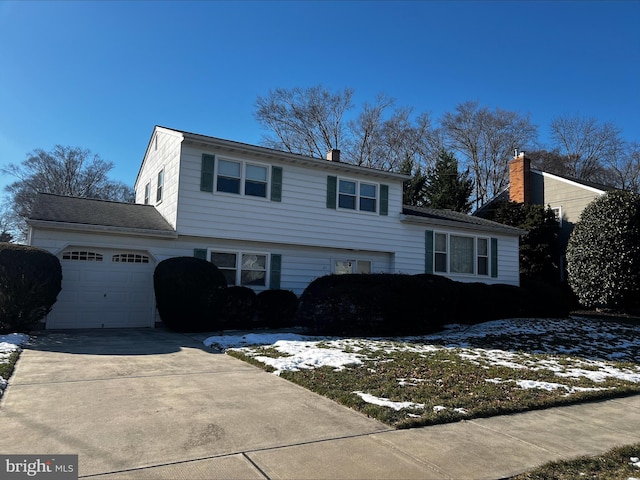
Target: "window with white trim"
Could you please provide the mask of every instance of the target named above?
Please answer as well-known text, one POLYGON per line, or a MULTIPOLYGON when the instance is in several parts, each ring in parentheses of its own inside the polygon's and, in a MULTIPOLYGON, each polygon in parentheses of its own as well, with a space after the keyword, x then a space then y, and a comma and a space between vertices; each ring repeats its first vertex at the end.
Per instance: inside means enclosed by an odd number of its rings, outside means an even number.
POLYGON ((264 253, 236 252, 221 251, 210 251, 210 255, 209 260, 222 272, 226 279, 229 286, 267 287, 267 271, 268 255, 264 253))
POLYGON ((357 273, 362 274, 371 273, 372 262, 369 260, 346 260, 338 259, 334 261, 334 274, 348 274, 357 273))
POLYGON ((161 202, 163 197, 164 175, 164 169, 158 173, 157 182, 156 203, 157 203, 161 202))
POLYGON ((145 185, 144 190, 144 204, 149 204, 150 198, 150 182, 149 182, 145 185))
POLYGON ((550 207, 553 212, 555 217, 558 222, 559 226, 562 227, 562 207, 550 207))
POLYGON ((339 178, 338 181, 338 200, 337 204, 339 208, 377 213, 378 197, 378 185, 359 181, 339 178))
POLYGON ((269 182, 269 168, 264 165, 226 159, 221 159, 217 162, 216 183, 216 191, 255 197, 267 198, 269 182))
POLYGON ((489 238, 440 233, 434 233, 434 272, 440 273, 461 274, 469 275, 488 276, 490 272, 490 245, 489 238))

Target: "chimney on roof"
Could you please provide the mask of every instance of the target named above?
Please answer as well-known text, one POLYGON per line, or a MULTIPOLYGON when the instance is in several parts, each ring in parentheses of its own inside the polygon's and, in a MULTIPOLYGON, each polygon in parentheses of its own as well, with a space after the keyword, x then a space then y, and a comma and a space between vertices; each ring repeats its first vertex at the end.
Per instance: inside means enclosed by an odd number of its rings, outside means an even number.
POLYGON ((530 172, 531 168, 531 162, 525 155, 525 151, 519 152, 516 148, 514 157, 510 163, 509 168, 509 197, 511 201, 527 204, 529 204, 531 200, 531 176, 530 172))
POLYGON ((327 156, 326 157, 328 161, 336 162, 340 162, 340 150, 338 149, 332 149, 327 152, 327 156))

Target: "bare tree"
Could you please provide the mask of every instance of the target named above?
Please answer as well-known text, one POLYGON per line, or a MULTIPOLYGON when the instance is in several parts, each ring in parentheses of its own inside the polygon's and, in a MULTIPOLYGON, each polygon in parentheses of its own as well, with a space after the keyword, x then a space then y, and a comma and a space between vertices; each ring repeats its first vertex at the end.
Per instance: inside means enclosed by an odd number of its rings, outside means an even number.
POLYGON ((50 153, 37 148, 20 164, 10 164, 1 171, 18 179, 4 188, 8 192, 14 216, 19 217, 18 230, 24 240, 26 233, 26 219, 29 215, 37 192, 131 202, 135 199, 133 189, 120 182, 114 182, 108 178, 108 173, 113 167, 113 163, 104 161, 97 155, 92 155, 89 149, 56 145, 50 153))
POLYGON ((381 93, 373 104, 365 103, 360 113, 354 118, 347 120, 346 113, 354 108, 352 101, 354 91, 349 89, 336 93, 332 93, 319 86, 309 88, 277 89, 265 97, 258 97, 255 117, 271 134, 264 137, 263 143, 272 148, 323 158, 328 150, 337 148, 344 151, 343 159, 349 163, 392 171, 398 171, 405 160, 410 159, 417 165, 430 164, 435 160, 442 146, 440 139, 432 128, 429 116, 425 113, 414 116, 412 108, 397 108, 393 99, 381 93))
POLYGON ((274 135, 264 137, 263 143, 267 146, 285 151, 323 158, 328 150, 342 148, 345 126, 343 118, 346 112, 352 108, 353 90, 346 88, 341 92, 333 94, 320 86, 307 88, 279 89, 271 91, 266 97, 257 97, 255 116, 259 123, 274 135))
POLYGON ((443 116, 442 124, 450 149, 462 155, 466 161, 466 165, 473 173, 476 189, 476 205, 481 205, 495 195, 508 184, 508 166, 515 149, 525 149, 537 137, 537 127, 531 124, 529 115, 523 116, 518 113, 496 108, 493 112, 486 107, 480 107, 479 103, 470 101, 458 105, 454 112, 448 112, 443 116))
POLYGON ((629 190, 640 193, 640 144, 636 142, 632 142, 624 144, 624 149, 622 154, 613 157, 609 157, 607 164, 608 169, 613 177, 615 186, 625 190, 629 190))
POLYGON ((612 123, 600 123, 593 117, 563 116, 553 119, 550 126, 553 145, 562 154, 567 157, 567 174, 576 178, 589 181, 606 181, 607 177, 606 167, 616 162, 618 157, 622 154, 624 143, 620 136, 621 130, 612 123))

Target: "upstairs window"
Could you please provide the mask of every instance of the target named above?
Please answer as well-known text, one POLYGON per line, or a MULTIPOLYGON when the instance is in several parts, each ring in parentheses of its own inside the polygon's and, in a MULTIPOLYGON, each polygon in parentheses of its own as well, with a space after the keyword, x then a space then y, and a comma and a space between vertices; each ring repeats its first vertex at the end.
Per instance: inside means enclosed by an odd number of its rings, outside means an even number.
POLYGON ((265 198, 267 198, 268 186, 268 168, 265 166, 227 160, 219 160, 217 168, 216 191, 265 198))
POLYGON ((150 200, 150 182, 149 182, 145 185, 144 190, 144 204, 148 205, 150 200))
POLYGON ((378 185, 344 179, 338 179, 338 208, 371 212, 377 212, 378 198, 378 185))
POLYGON ((164 175, 164 170, 162 170, 158 173, 157 182, 157 186, 156 203, 157 203, 161 202, 163 197, 164 175))

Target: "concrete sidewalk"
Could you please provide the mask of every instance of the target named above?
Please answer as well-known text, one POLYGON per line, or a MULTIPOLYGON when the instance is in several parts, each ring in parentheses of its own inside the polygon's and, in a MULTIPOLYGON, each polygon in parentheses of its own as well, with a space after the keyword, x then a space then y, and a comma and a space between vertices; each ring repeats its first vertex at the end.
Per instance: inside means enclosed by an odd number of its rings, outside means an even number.
POLYGON ((617 445, 640 442, 640 396, 409 430, 397 431, 282 379, 226 355, 212 353, 194 338, 161 330, 106 330, 43 334, 23 352, 0 406, 0 452, 8 454, 79 454, 79 477, 102 479, 384 479, 502 479, 553 460, 603 452, 617 445))

